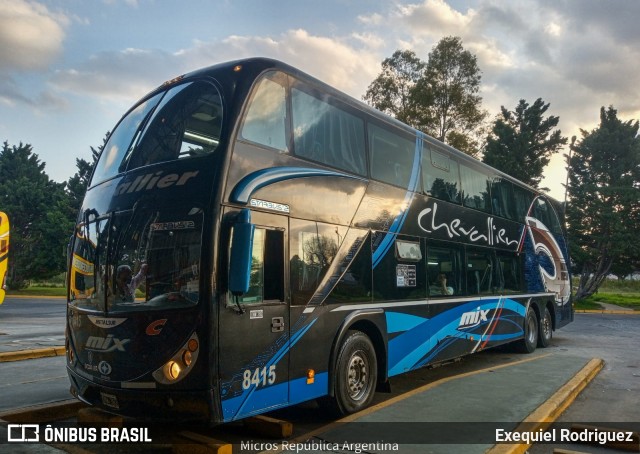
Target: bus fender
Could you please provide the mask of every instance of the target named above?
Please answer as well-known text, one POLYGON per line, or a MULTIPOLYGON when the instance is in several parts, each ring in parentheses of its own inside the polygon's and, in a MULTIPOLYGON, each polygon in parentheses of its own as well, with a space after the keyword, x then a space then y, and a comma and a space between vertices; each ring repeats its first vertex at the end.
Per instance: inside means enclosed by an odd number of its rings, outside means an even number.
POLYGON ((382 392, 387 388, 381 385, 388 383, 387 364, 388 343, 386 337, 383 333, 387 333, 387 324, 383 308, 369 309, 356 310, 350 313, 343 321, 336 333, 331 350, 329 366, 329 395, 334 397, 334 380, 336 357, 343 342, 350 330, 357 330, 362 332, 368 336, 373 344, 376 352, 378 367, 378 386, 382 392))

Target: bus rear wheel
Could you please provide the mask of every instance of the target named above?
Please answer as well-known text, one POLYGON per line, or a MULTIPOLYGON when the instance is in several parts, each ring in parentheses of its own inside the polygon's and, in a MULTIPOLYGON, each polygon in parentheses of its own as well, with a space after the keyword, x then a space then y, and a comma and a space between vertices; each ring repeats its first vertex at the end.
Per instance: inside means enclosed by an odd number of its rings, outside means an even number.
POLYGON ((516 345, 517 350, 523 353, 532 353, 537 347, 539 330, 537 317, 534 310, 528 306, 525 318, 524 327, 524 338, 517 342, 516 345))
POLYGON ((377 378, 377 360, 374 346, 367 335, 359 331, 352 330, 347 333, 347 337, 342 344, 336 361, 333 406, 340 414, 350 414, 366 408, 371 402, 374 396, 377 378))
POLYGON ((539 329, 539 335, 537 343, 538 347, 545 348, 549 346, 551 342, 553 334, 553 324, 551 315, 549 309, 545 307, 542 319, 540 320, 539 329))

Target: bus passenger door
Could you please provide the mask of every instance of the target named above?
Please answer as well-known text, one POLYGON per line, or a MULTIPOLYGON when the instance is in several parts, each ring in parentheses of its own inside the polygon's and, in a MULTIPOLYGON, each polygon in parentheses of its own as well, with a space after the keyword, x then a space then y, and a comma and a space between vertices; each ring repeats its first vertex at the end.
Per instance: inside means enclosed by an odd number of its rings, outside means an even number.
POLYGON ((219 351, 220 395, 224 422, 234 420, 288 404, 289 398, 289 310, 288 297, 285 291, 287 230, 288 221, 287 217, 251 211, 251 222, 255 227, 251 252, 251 264, 249 290, 241 296, 234 296, 229 293, 221 299, 219 323, 219 351))

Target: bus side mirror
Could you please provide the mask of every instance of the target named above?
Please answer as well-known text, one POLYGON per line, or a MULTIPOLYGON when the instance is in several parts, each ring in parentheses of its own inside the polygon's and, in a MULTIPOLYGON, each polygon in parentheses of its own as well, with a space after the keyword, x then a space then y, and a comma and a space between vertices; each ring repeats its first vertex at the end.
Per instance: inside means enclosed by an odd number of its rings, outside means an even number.
POLYGON ((252 256, 254 232, 255 228, 251 221, 250 210, 244 209, 239 214, 236 222, 233 227, 232 239, 230 255, 229 276, 229 290, 235 296, 240 296, 248 292, 249 288, 252 262, 252 256))

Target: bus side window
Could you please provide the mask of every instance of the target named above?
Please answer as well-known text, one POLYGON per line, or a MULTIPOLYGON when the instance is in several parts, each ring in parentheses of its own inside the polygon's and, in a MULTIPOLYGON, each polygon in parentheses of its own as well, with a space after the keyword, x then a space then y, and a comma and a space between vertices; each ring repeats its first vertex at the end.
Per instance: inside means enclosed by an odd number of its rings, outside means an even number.
POLYGON ((290 251, 290 274, 292 301, 292 305, 303 305, 308 303, 322 281, 337 253, 341 241, 346 233, 345 229, 333 225, 309 221, 290 219, 291 228, 290 235, 291 240, 290 251))
POLYGON ((493 177, 491 188, 492 208, 492 214, 513 220, 517 220, 515 212, 515 205, 513 189, 513 184, 509 181, 501 177, 493 177))
POLYGON ((239 297, 239 304, 259 304, 265 302, 284 302, 284 232, 279 230, 272 230, 256 227, 254 235, 249 289, 247 293, 239 297))
POLYGON ((526 189, 516 185, 513 186, 514 196, 515 220, 521 223, 525 221, 525 216, 529 216, 528 211, 530 207, 534 197, 533 193, 526 189))
POLYGON ((427 276, 430 296, 443 296, 460 295, 464 293, 462 288, 461 261, 461 254, 459 249, 445 246, 436 246, 428 245, 427 250, 427 276))
POLYGON ((292 107, 294 146, 296 155, 350 172, 366 176, 364 133, 364 120, 350 113, 345 110, 318 98, 296 88, 292 88, 292 107))
POLYGON ((467 266, 466 270, 467 280, 467 294, 471 295, 484 294, 496 294, 501 293, 504 283, 504 279, 501 270, 501 265, 496 261, 495 253, 491 250, 467 248, 466 260, 467 266))
POLYGON ((463 202, 464 206, 481 210, 486 212, 491 213, 490 194, 490 179, 483 173, 465 165, 461 164, 460 169, 463 197, 463 202))
POLYGON ((460 203, 460 187, 459 166, 457 161, 449 156, 445 151, 438 151, 432 146, 425 143, 425 147, 423 151, 422 168, 423 186, 426 193, 432 196, 449 202, 460 203))
POLYGON ((392 184, 404 188, 408 187, 412 171, 415 151, 415 143, 399 135, 376 126, 369 123, 369 145, 371 160, 371 176, 377 180, 392 184))
POLYGON ((286 136, 286 89, 284 85, 272 79, 267 76, 260 81, 251 98, 250 104, 245 117, 240 135, 242 139, 282 151, 288 151, 286 136))
POLYGON ((506 293, 518 292, 522 291, 522 287, 520 278, 522 274, 522 270, 520 258, 517 254, 500 251, 496 253, 503 281, 502 290, 506 293))
POLYGON ((562 234, 562 229, 559 222, 558 218, 551 204, 547 202, 544 198, 537 198, 533 208, 533 217, 537 219, 543 223, 551 232, 558 234, 562 234))

